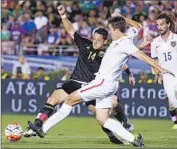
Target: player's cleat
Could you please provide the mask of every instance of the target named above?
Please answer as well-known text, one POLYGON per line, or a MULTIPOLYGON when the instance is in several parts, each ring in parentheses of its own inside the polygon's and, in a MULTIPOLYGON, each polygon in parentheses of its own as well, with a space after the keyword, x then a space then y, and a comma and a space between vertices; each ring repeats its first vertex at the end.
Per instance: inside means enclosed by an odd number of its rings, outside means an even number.
POLYGON ((133 124, 131 124, 127 122, 123 122, 123 126, 126 130, 127 128, 127 131, 132 132, 134 131, 134 127, 133 124))
POLYGON ((23 133, 23 136, 27 138, 35 136, 37 136, 37 135, 32 129, 28 128, 26 129, 28 130, 23 133))
POLYGON ((133 143, 132 144, 136 147, 138 147, 143 148, 144 146, 143 142, 143 138, 141 134, 140 133, 137 135, 135 135, 135 139, 133 143))
POLYGON ((29 128, 33 130, 35 133, 36 131, 36 133, 40 138, 44 138, 46 134, 43 132, 41 126, 40 128, 35 126, 31 121, 28 121, 29 128))
POLYGON ((124 143, 114 136, 110 136, 112 137, 109 137, 110 142, 114 143, 115 144, 124 144, 124 143))
POLYGON ((173 124, 175 125, 172 127, 172 129, 177 130, 177 124, 173 124))

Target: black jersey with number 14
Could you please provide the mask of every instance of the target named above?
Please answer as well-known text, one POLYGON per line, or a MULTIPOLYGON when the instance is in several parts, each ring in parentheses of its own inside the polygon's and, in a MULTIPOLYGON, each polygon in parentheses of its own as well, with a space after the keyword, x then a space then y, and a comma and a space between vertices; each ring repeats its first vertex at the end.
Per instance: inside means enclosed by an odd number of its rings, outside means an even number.
POLYGON ((92 81, 95 77, 95 74, 99 69, 100 64, 105 52, 105 50, 94 50, 92 45, 92 41, 88 39, 84 38, 81 36, 76 32, 74 34, 74 42, 75 40, 77 47, 78 45, 79 52, 79 56, 72 74, 70 79, 78 80, 79 81, 88 82, 92 81))

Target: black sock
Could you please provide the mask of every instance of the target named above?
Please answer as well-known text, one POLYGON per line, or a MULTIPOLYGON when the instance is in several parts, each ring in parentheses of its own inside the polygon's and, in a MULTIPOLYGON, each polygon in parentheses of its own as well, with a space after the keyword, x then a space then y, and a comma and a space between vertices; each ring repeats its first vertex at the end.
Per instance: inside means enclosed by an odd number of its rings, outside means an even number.
POLYGON ((170 115, 172 120, 174 123, 175 124, 177 124, 177 108, 169 108, 170 115))
POLYGON ((127 118, 121 105, 119 103, 115 106, 117 107, 114 107, 115 115, 114 113, 115 118, 121 122, 122 124, 122 122, 127 123, 128 122, 128 118, 127 118))
POLYGON ((45 105, 40 111, 37 116, 35 120, 35 124, 37 127, 41 127, 42 126, 44 121, 48 119, 52 114, 55 108, 56 107, 50 104, 46 103, 45 105))
POLYGON ((113 132, 106 128, 105 129, 102 125, 102 130, 109 136, 107 137, 111 137, 114 136, 113 132))

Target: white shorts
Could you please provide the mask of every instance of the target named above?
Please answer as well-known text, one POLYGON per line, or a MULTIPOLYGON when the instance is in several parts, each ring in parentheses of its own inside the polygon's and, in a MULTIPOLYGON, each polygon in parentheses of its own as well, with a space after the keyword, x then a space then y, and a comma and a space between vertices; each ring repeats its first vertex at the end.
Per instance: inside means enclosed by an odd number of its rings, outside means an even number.
POLYGON ((112 108, 112 97, 116 92, 117 91, 119 86, 119 82, 117 81, 112 81, 112 82, 107 80, 101 79, 97 79, 90 82, 90 83, 84 86, 78 90, 77 91, 85 102, 91 101, 92 100, 96 100, 96 108, 112 108))

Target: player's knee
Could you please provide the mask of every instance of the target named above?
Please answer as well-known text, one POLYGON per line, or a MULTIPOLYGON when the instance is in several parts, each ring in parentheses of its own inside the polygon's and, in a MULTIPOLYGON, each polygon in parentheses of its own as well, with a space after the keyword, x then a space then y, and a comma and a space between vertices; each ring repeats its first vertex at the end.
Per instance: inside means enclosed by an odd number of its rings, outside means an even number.
POLYGON ((82 101, 80 95, 76 92, 74 92, 70 94, 65 102, 65 103, 71 105, 69 106, 73 106, 81 102, 82 101))
POLYGON ((70 96, 67 97, 69 98, 65 100, 65 103, 71 106, 74 106, 74 102, 72 101, 72 97, 70 96))
POLYGON ((60 103, 60 102, 59 98, 56 98, 56 91, 54 91, 51 96, 48 97, 47 102, 49 104, 53 105, 54 106, 60 103))
POLYGON ((55 106, 57 102, 56 102, 55 98, 54 98, 51 96, 47 98, 47 102, 46 103, 50 104, 54 106, 55 106))

